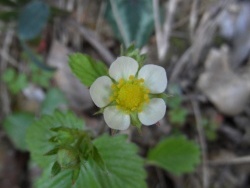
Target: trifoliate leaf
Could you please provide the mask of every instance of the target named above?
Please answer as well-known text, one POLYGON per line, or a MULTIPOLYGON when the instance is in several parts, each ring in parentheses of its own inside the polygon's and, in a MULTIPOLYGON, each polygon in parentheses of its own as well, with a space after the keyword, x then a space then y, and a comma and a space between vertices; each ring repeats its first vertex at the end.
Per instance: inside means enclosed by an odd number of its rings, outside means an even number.
POLYGON ((58 133, 51 131, 52 128, 61 127, 61 126, 70 128, 74 128, 82 130, 84 126, 84 124, 82 120, 78 118, 72 113, 71 112, 65 113, 57 111, 55 111, 51 116, 47 115, 42 116, 40 119, 35 122, 29 127, 27 131, 26 142, 31 153, 31 155, 32 159, 42 167, 46 167, 51 164, 51 161, 56 161, 56 157, 55 155, 47 156, 43 154, 45 154, 53 149, 55 145, 50 141, 49 140, 58 133))
POLYGON ((34 38, 38 36, 39 35, 46 24, 49 17, 49 7, 45 2, 38 0, 34 0, 36 1, 32 1, 29 3, 21 10, 18 21, 18 35, 20 39, 25 40, 29 40, 34 38))
POLYGON ((31 126, 32 123, 34 119, 34 115, 33 115, 29 113, 21 112, 19 113, 15 113, 8 116, 6 118, 4 121, 3 126, 5 131, 15 146, 19 149, 24 151, 28 149, 27 148, 25 141, 26 131, 29 126, 31 126))
POLYGON ((149 152, 148 157, 148 163, 156 165, 174 174, 179 175, 183 173, 192 172, 197 164, 199 164, 200 160, 200 152, 199 148, 197 144, 193 142, 188 140, 183 136, 176 136, 178 137, 173 137, 167 138, 162 141, 154 148, 149 152))
POLYGON ((145 45, 153 31, 154 25, 153 19, 153 15, 152 0, 110 0, 105 14, 107 19, 111 25, 113 30, 115 34, 125 45, 127 48, 133 41, 137 47, 141 47, 145 45))
POLYGON ((67 104, 67 103, 66 99, 64 95, 60 90, 53 88, 49 90, 46 96, 46 97, 42 103, 41 108, 41 114, 51 114, 55 111, 54 110, 62 106, 67 104))
POLYGON ((91 58, 90 56, 78 53, 76 53, 69 56, 69 65, 71 69, 71 70, 75 75, 84 85, 88 87, 91 86, 94 81, 99 77, 105 75, 107 75, 107 68, 105 64, 101 62, 98 62, 91 58))
POLYGON ((145 170, 143 166, 143 160, 137 154, 137 149, 135 145, 127 142, 125 135, 120 135, 112 137, 105 135, 94 140, 94 144, 100 154, 101 155, 106 166, 106 171, 101 168, 92 160, 88 160, 85 164, 81 166, 81 170, 79 176, 73 186, 71 182, 72 172, 68 170, 63 171, 53 178, 50 177, 50 167, 45 170, 42 176, 37 183, 37 188, 53 187, 68 188, 68 187, 77 188, 81 187, 88 188, 146 188, 145 180, 146 176, 145 170))

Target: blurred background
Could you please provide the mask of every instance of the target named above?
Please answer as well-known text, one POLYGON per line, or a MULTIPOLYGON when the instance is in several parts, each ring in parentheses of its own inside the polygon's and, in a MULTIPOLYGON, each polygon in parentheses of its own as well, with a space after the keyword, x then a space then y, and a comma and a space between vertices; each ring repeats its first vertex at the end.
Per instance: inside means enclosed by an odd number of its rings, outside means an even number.
POLYGON ((92 130, 96 136, 108 131, 102 116, 92 116, 97 110, 90 97, 88 89, 79 82, 70 71, 68 64, 68 54, 78 52, 87 54, 109 66, 120 53, 121 44, 128 48, 132 43, 148 56, 145 63, 157 64, 165 68, 168 76, 168 87, 167 92, 170 96, 166 116, 157 126, 143 127, 141 135, 134 127, 125 132, 130 135, 130 139, 138 145, 142 156, 162 138, 166 137, 174 132, 181 132, 199 143, 202 153, 202 162, 195 172, 178 176, 174 176, 162 170, 147 166, 148 175, 147 182, 149 188, 250 188, 250 43, 250 2, 246 0, 115 0, 55 0, 51 1, 11 0, 0 0, 0 155, 0 188, 30 188, 35 179, 39 176, 40 171, 30 160, 30 156, 26 149, 25 136, 26 129, 36 117, 53 112, 56 108, 73 110, 78 116, 84 119, 88 128, 92 130))

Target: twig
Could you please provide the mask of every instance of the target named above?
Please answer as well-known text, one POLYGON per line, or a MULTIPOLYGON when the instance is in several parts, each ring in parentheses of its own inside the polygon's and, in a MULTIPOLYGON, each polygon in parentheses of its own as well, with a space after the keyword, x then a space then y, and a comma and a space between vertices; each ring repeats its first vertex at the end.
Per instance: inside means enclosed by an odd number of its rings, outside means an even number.
POLYGON ((110 0, 112 10, 114 18, 118 27, 120 33, 122 37, 126 47, 129 47, 130 44, 128 35, 127 34, 123 24, 121 18, 119 14, 118 8, 115 3, 115 0, 110 0))
POLYGON ((2 51, 0 53, 1 58, 5 61, 8 62, 13 66, 17 68, 18 68, 18 62, 8 54, 6 52, 2 51))
MULTIPOLYGON (((2 74, 7 67, 7 62, 5 58, 2 58, 6 56, 3 56, 9 53, 10 44, 11 45, 14 34, 14 30, 11 27, 7 30, 5 38, 3 42, 3 46, 0 55, 1 53, 2 60, 1 58, 0 69, 0 75, 2 75, 2 74)), ((0 82, 0 88, 1 94, 0 92, 2 111, 3 115, 5 115, 9 114, 11 110, 10 107, 10 101, 7 90, 6 85, 2 82, 0 82)))
POLYGON ((250 156, 246 156, 242 157, 227 159, 223 159, 219 160, 209 161, 206 163, 212 166, 223 165, 235 165, 247 163, 250 163, 250 156))
POLYGON ((204 133, 202 126, 202 119, 199 107, 197 101, 191 98, 191 102, 193 107, 196 123, 197 130, 198 134, 199 141, 201 146, 202 156, 202 172, 203 177, 202 185, 203 183, 203 188, 208 188, 209 184, 209 173, 207 165, 207 148, 204 133))
POLYGON ((100 9, 97 19, 95 28, 97 29, 95 29, 98 34, 100 31, 101 24, 102 18, 107 7, 107 2, 106 1, 102 1, 100 8, 100 9))
POLYGON ((73 26, 78 29, 81 34, 85 39, 87 41, 95 48, 102 57, 106 63, 111 64, 114 60, 115 59, 114 57, 108 49, 99 41, 97 36, 94 33, 94 32, 86 28, 78 23, 74 20, 69 20, 68 23, 69 24, 73 26))
POLYGON ((192 52, 192 47, 189 47, 181 57, 175 64, 175 66, 173 70, 170 78, 170 82, 171 82, 175 81, 183 69, 186 63, 187 63, 191 56, 192 52))
POLYGON ((157 168, 156 169, 157 175, 159 180, 160 188, 167 188, 168 187, 166 181, 166 180, 163 173, 161 169, 157 168))
POLYGON ((194 37, 195 24, 196 26, 197 22, 198 18, 197 20, 198 15, 197 11, 198 1, 200 0, 193 0, 192 6, 191 8, 191 12, 189 20, 189 23, 190 37, 192 41, 194 37))
POLYGON ((161 40, 162 36, 162 30, 160 22, 159 13, 159 0, 153 0, 153 7, 154 21, 155 25, 156 39, 156 43, 158 51, 158 59, 160 55, 159 49, 160 49, 161 40))
POLYGON ((168 4, 166 4, 167 13, 166 14, 166 19, 163 25, 163 29, 161 29, 159 15, 159 4, 158 0, 153 0, 153 8, 155 25, 156 35, 157 40, 158 56, 158 57, 161 62, 165 58, 168 51, 169 45, 169 39, 171 31, 172 25, 173 20, 175 11, 177 6, 178 0, 170 0, 168 4))

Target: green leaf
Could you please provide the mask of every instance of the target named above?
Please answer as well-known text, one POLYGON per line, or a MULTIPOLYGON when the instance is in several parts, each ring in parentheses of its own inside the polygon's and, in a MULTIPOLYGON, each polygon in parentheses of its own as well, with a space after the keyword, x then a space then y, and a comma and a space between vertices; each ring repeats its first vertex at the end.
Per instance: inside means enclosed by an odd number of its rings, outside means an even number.
POLYGON ((55 162, 52 167, 51 172, 52 176, 56 176, 59 172, 60 174, 61 168, 58 162, 55 162))
POLYGON ((18 12, 16 11, 3 11, 1 12, 0 13, 0 20, 4 21, 5 22, 9 22, 13 20, 16 20, 18 17, 18 12))
POLYGON ((48 91, 48 92, 45 99, 44 100, 41 105, 41 114, 52 114, 54 111, 56 109, 62 106, 62 105, 66 105, 67 103, 66 99, 64 95, 60 90, 53 88, 48 91))
POLYGON ((54 144, 53 144, 48 140, 57 134, 50 129, 60 127, 62 126, 70 128, 74 128, 82 130, 84 128, 84 124, 82 120, 76 117, 73 113, 69 112, 65 113, 57 111, 55 111, 51 116, 47 115, 43 115, 40 119, 35 122, 29 127, 27 131, 26 142, 31 153, 32 158, 39 166, 43 167, 47 167, 52 161, 56 161, 56 155, 48 156, 43 155, 54 148, 54 144))
POLYGON ((16 77, 16 73, 14 69, 10 68, 6 69, 2 76, 3 81, 5 81, 7 83, 12 83, 10 82, 14 81, 15 77, 16 77))
POLYGON ((20 112, 18 113, 14 113, 6 117, 3 124, 4 129, 8 136, 11 140, 15 146, 17 148, 23 151, 27 150, 27 147, 25 141, 26 132, 27 128, 31 125, 34 119, 34 115, 30 114, 31 113, 20 112))
POLYGON ((32 1, 29 3, 21 10, 18 21, 18 35, 21 40, 28 40, 33 39, 39 35, 46 24, 49 16, 50 11, 49 10, 49 6, 45 3, 42 1, 36 0, 38 1, 32 1))
POLYGON ((128 143, 126 138, 124 135, 120 135, 112 137, 105 135, 98 138, 94 141, 94 145, 98 150, 103 159, 103 160, 106 165, 107 171, 102 170, 94 161, 90 160, 85 162, 84 166, 81 164, 81 170, 79 176, 74 185, 71 184, 72 171, 66 170, 60 173, 54 178, 50 178, 50 167, 46 168, 42 176, 37 183, 36 187, 39 188, 55 187, 66 188, 72 187, 73 188, 81 188, 79 187, 93 188, 146 188, 146 184, 145 180, 146 176, 145 170, 143 166, 143 160, 137 154, 137 148, 133 143, 128 143))
POLYGON ((182 100, 181 96, 177 95, 174 96, 169 98, 167 98, 167 103, 170 108, 176 108, 180 107, 182 100))
POLYGON ((171 137, 167 138, 162 141, 154 148, 150 151, 147 158, 148 158, 148 163, 151 164, 161 167, 166 170, 174 174, 179 175, 183 173, 192 172, 197 164, 199 164, 200 160, 200 153, 199 146, 195 143, 192 141, 187 140, 184 136, 177 136, 175 137, 171 137))
POLYGON ((78 178, 81 171, 81 168, 79 167, 75 169, 74 169, 72 173, 72 177, 71 178, 72 184, 74 184, 78 178))
POLYGON ((105 164, 102 157, 101 156, 97 148, 94 146, 93 149, 93 159, 96 164, 101 168, 104 170, 105 168, 105 164))
POLYGON ((169 111, 169 115, 170 119, 169 119, 171 123, 176 124, 183 125, 181 124, 185 123, 188 112, 185 108, 184 108, 178 107, 180 108, 173 109, 169 111))
POLYGON ((91 86, 94 81, 99 77, 105 75, 107 75, 107 68, 105 64, 101 62, 98 62, 91 58, 90 56, 78 53, 76 53, 69 56, 69 65, 71 69, 71 70, 75 75, 84 85, 88 87, 91 86))
MULTIPOLYGON (((39 66, 34 63, 30 62, 28 57, 28 54, 24 53, 23 54, 23 58, 29 62, 29 67, 31 71, 31 77, 32 83, 36 83, 34 84, 41 86, 45 88, 49 88, 50 84, 50 79, 53 77, 54 73, 54 72, 49 71, 45 70, 39 66)), ((36 54, 34 54, 40 62, 44 61, 42 57, 40 55, 36 54)))
POLYGON ((153 31, 154 27, 153 15, 152 2, 151 0, 108 0, 114 4, 110 4, 109 2, 105 15, 111 26, 113 30, 116 35, 125 45, 127 48, 133 41, 135 44, 139 48, 145 45, 153 31), (117 22, 120 17, 120 22, 119 28, 117 22))
POLYGON ((11 93, 16 94, 18 93, 28 85, 28 82, 27 77, 24 73, 20 73, 18 74, 14 69, 10 68, 5 71, 2 77, 2 79, 7 83, 8 89, 9 89, 11 93))

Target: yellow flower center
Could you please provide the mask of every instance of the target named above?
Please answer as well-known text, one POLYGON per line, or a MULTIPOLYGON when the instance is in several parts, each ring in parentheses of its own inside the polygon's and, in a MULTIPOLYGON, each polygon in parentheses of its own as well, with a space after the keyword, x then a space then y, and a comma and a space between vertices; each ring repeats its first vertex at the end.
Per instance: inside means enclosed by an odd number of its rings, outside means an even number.
POLYGON ((118 83, 114 83, 112 86, 112 94, 110 98, 110 102, 115 102, 118 109, 120 109, 126 113, 128 114, 132 112, 140 112, 143 110, 143 106, 149 102, 149 89, 145 87, 144 83, 144 79, 140 79, 133 77, 135 76, 131 76, 130 75, 129 80, 120 79, 118 83))

